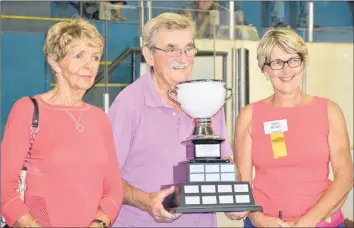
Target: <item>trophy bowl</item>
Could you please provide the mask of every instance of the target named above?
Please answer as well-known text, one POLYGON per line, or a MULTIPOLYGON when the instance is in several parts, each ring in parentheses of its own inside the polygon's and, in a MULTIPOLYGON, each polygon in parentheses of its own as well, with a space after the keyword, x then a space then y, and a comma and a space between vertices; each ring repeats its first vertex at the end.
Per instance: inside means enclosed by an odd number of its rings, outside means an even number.
POLYGON ((168 93, 169 98, 179 105, 184 112, 192 118, 197 119, 210 118, 216 114, 222 107, 227 100, 231 98, 233 93, 231 88, 226 88, 225 83, 221 80, 216 80, 208 79, 206 80, 191 80, 183 82, 177 84, 175 89, 169 90, 168 93), (176 93, 176 100, 171 95, 171 93, 176 93), (226 91, 230 91, 230 95, 226 98, 226 91))

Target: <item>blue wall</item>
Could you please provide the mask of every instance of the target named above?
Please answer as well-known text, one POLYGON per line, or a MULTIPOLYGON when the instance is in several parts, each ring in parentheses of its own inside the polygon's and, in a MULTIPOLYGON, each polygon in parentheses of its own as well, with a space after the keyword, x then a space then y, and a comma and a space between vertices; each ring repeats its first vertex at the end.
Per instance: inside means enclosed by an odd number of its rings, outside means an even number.
POLYGON ((46 76, 46 68, 42 48, 45 38, 44 34, 10 32, 3 32, 1 42, 1 67, 2 71, 1 84, 1 124, 2 122, 1 131, 1 138, 5 122, 6 124, 8 113, 10 112, 11 108, 15 101, 24 96, 31 96, 46 91, 49 87, 49 82, 46 76))

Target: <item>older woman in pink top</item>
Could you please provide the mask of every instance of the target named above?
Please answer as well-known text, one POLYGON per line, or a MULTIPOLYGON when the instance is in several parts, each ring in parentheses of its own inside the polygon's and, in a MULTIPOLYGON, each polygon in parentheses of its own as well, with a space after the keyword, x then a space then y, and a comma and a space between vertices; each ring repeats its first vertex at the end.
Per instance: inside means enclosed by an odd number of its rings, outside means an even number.
POLYGON ((83 102, 82 98, 88 88, 92 86, 98 70, 104 44, 102 37, 93 25, 81 19, 75 19, 70 22, 61 22, 56 24, 49 30, 44 47, 44 51, 48 61, 56 77, 56 86, 46 93, 34 96, 38 104, 39 112, 39 127, 29 158, 26 182, 27 186, 24 196, 24 203, 17 192, 18 184, 18 176, 26 158, 30 134, 30 129, 34 108, 33 104, 28 97, 23 98, 16 102, 11 111, 5 130, 4 138, 1 145, 1 213, 5 218, 8 225, 19 227, 107 227, 114 221, 118 214, 123 198, 123 189, 111 126, 107 115, 100 109, 83 102))
POLYGON ((278 227, 282 226, 305 227, 342 227, 344 220, 340 210, 352 186, 352 166, 351 162, 348 135, 344 118, 340 108, 336 103, 328 99, 309 95, 299 90, 308 56, 308 52, 304 41, 295 31, 286 27, 279 27, 268 30, 259 43, 257 55, 259 66, 266 77, 272 84, 275 93, 267 98, 251 104, 242 109, 238 116, 235 131, 235 154, 239 177, 243 181, 252 181, 254 195, 256 203, 264 208, 263 212, 251 212, 245 222, 245 227, 278 227), (328 179, 330 162, 334 173, 334 182, 328 179), (252 180, 252 167, 255 167, 255 176, 252 180))

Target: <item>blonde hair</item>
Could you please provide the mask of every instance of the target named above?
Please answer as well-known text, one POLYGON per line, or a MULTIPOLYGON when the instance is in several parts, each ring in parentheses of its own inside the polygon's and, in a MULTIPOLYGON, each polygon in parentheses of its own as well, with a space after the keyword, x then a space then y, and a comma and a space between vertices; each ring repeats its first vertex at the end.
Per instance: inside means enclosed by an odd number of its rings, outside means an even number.
POLYGON ((257 58, 259 67, 262 69, 266 62, 270 60, 271 54, 274 47, 278 47, 279 48, 286 53, 292 54, 295 53, 299 55, 302 59, 306 65, 308 54, 308 50, 304 41, 301 36, 297 34, 294 30, 289 27, 285 26, 277 26, 279 27, 270 28, 263 36, 258 46, 257 51, 257 58))
POLYGON ((45 43, 43 49, 46 56, 53 56, 54 60, 59 61, 64 58, 67 53, 67 47, 72 41, 77 40, 81 40, 88 43, 90 45, 103 49, 104 41, 103 37, 98 31, 96 27, 87 21, 80 18, 76 18, 69 22, 60 22, 55 24, 49 29, 45 43))
POLYGON ((158 16, 150 20, 144 25, 142 38, 143 40, 143 45, 148 47, 151 51, 154 46, 155 46, 156 42, 156 36, 158 32, 162 29, 170 30, 185 29, 190 29, 193 35, 193 40, 195 37, 196 31, 196 27, 194 21, 190 18, 186 16, 174 13, 163 13, 158 16))

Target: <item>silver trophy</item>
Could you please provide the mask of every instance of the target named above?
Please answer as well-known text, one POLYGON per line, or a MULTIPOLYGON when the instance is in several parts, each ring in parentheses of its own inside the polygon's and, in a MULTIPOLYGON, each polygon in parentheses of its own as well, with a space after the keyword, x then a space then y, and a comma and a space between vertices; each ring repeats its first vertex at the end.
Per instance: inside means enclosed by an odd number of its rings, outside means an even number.
MULTIPOLYGON (((221 144, 226 140, 214 134, 211 125, 212 118, 223 106, 225 102, 232 97, 232 89, 226 87, 224 82, 220 80, 191 80, 177 84, 176 88, 168 91, 169 98, 176 102, 187 115, 194 119, 194 129, 191 136, 182 142, 186 147, 187 159, 173 167, 175 192, 166 198, 163 203, 164 207, 170 211, 175 211, 179 213, 223 212, 232 211, 261 211, 262 207, 256 205, 252 193, 250 184, 247 182, 236 182, 236 168, 234 164, 227 160, 221 158, 221 144), (174 92, 176 99, 171 96, 174 92), (226 96, 228 90, 230 94, 226 96)), ((161 188, 168 187, 167 185, 161 188)))
POLYGON ((220 159, 221 153, 221 149, 220 145, 225 139, 222 138, 214 134, 211 125, 212 118, 223 106, 226 101, 231 98, 233 93, 231 88, 226 88, 224 82, 220 80, 192 80, 177 84, 175 89, 169 90, 168 94, 171 99, 178 104, 185 113, 194 119, 194 129, 191 136, 186 139, 183 143, 187 146, 187 159, 220 159), (176 94, 176 100, 171 96, 172 92, 176 94), (231 93, 226 97, 227 90, 231 93))

